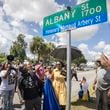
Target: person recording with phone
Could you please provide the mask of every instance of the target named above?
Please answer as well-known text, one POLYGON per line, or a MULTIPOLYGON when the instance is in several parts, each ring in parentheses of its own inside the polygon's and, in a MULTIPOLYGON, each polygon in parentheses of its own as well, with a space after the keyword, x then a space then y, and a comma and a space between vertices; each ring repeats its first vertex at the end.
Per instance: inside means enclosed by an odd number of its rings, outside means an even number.
POLYGON ((9 63, 4 63, 2 67, 2 69, 0 73, 0 76, 2 81, 1 82, 0 89, 2 100, 2 105, 1 103, 2 109, 3 110, 12 110, 13 109, 12 104, 13 106, 13 100, 15 88, 15 84, 17 75, 17 73, 16 69, 12 66, 12 61, 11 63, 12 59, 10 62, 10 58, 9 60, 7 56, 8 62, 9 63))

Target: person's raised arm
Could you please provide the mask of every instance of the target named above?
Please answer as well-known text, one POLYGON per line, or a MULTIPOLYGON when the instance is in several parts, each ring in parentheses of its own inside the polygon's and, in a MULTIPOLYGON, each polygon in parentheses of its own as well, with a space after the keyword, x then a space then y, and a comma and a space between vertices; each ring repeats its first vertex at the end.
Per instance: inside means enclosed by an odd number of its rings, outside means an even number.
POLYGON ((110 68, 110 59, 103 53, 102 52, 101 58, 102 59, 100 59, 102 64, 109 68, 110 68))

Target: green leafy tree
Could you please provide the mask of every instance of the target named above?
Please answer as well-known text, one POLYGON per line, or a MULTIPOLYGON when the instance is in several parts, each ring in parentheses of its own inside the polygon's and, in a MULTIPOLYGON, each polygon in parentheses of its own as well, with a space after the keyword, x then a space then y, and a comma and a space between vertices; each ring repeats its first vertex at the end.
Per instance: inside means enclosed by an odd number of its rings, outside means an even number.
POLYGON ((0 53, 0 64, 4 61, 6 60, 6 54, 4 53, 0 53))
POLYGON ((42 53, 42 58, 44 61, 49 63, 52 57, 50 55, 53 50, 54 50, 55 46, 53 43, 45 43, 44 46, 42 53))
POLYGON ((41 37, 37 36, 36 38, 35 36, 30 44, 30 50, 32 54, 37 55, 38 59, 37 58, 38 62, 40 59, 44 59, 44 60, 48 58, 49 58, 50 53, 55 47, 53 43, 45 43, 43 39, 41 37))
POLYGON ((44 47, 42 52, 42 56, 45 57, 50 57, 50 53, 54 50, 55 46, 53 43, 44 43, 44 47))
POLYGON ((18 41, 19 45, 21 45, 24 50, 27 46, 27 44, 24 39, 26 37, 22 34, 19 34, 17 38, 17 43, 18 41))
POLYGON ((31 43, 30 44, 30 50, 32 54, 37 55, 38 59, 39 62, 44 46, 44 41, 41 37, 37 36, 38 37, 33 37, 33 39, 31 43))
POLYGON ((48 54, 49 56, 51 52, 55 49, 55 45, 54 44, 50 42, 50 43, 47 44, 47 48, 48 54))
POLYGON ((27 58, 26 55, 26 51, 25 50, 27 46, 27 44, 24 39, 26 37, 22 34, 19 34, 16 41, 14 41, 10 49, 10 54, 16 57, 16 59, 20 60, 21 61, 22 61, 27 58))
POLYGON ((76 59, 72 60, 74 61, 72 62, 78 66, 82 63, 86 64, 87 62, 87 61, 83 55, 82 57, 80 57, 76 59))

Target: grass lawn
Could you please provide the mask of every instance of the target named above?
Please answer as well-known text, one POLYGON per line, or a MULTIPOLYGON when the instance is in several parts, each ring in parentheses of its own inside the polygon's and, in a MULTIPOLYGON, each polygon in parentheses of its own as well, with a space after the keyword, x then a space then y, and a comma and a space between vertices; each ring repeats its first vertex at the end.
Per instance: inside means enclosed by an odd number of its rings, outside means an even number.
POLYGON ((88 102, 78 101, 74 101, 71 103, 71 107, 72 109, 70 110, 96 110, 95 107, 96 109, 95 104, 96 106, 95 102, 88 102))
POLYGON ((90 90, 90 95, 92 100, 90 101, 82 101, 78 100, 78 96, 73 97, 73 99, 71 103, 71 107, 72 109, 70 110, 96 110, 96 104, 95 97, 95 93, 93 93, 93 91, 90 87, 89 92, 90 90))

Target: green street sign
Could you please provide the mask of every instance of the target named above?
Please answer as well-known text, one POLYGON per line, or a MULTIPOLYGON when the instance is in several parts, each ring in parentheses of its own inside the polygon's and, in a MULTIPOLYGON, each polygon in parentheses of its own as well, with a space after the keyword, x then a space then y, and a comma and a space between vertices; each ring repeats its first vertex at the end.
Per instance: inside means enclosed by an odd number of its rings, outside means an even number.
POLYGON ((51 34, 60 32, 72 29, 74 29, 82 27, 91 25, 100 23, 108 21, 107 20, 107 11, 106 0, 90 0, 86 2, 76 6, 72 8, 70 9, 72 10, 64 10, 56 13, 52 15, 48 16, 43 19, 43 35, 49 35, 51 34))

